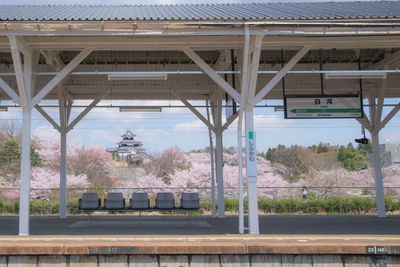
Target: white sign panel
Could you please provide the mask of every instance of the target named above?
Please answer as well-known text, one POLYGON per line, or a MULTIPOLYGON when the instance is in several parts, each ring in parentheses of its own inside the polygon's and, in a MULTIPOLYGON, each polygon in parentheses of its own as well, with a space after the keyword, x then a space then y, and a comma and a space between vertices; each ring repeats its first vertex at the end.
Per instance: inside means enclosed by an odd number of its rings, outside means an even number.
POLYGON ((247 178, 249 182, 256 182, 257 178, 257 158, 256 145, 255 132, 253 131, 249 131, 247 135, 247 143, 248 141, 247 148, 247 178))
POLYGON ((285 96, 285 118, 290 119, 294 119, 317 118, 321 119, 332 118, 359 118, 363 117, 363 113, 362 102, 359 96, 285 96))

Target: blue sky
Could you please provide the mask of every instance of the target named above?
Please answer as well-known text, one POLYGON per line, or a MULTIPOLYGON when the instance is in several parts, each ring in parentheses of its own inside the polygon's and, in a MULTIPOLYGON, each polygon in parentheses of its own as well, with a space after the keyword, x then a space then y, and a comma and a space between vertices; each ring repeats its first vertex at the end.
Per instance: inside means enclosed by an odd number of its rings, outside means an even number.
MULTIPOLYGON (((98 108, 92 110, 68 135, 68 144, 87 145, 95 144, 107 147, 114 146, 116 142, 120 141, 120 135, 128 128, 137 134, 137 138, 143 142, 146 149, 151 152, 159 152, 168 147, 177 146, 186 151, 205 147, 209 145, 207 128, 186 108, 164 108, 161 113, 121 113, 115 108, 98 108)), ((317 144, 321 142, 327 142, 333 144, 346 144, 361 136, 361 126, 353 119, 307 120, 285 120, 282 112, 275 112, 272 108, 255 108, 255 125, 257 136, 257 143, 258 151, 265 151, 270 147, 274 147, 279 144, 292 145, 290 144, 308 145, 317 144)), ((33 135, 45 139, 59 140, 59 134, 39 113, 33 112, 33 135)), ((400 113, 394 118, 381 133, 381 143, 389 143, 400 144, 399 130, 400 124, 400 113)), ((237 121, 224 133, 224 147, 237 146, 236 131, 237 121)), ((0 112, 0 121, 7 121, 14 120, 20 123, 21 115, 19 108, 10 108, 8 112, 0 112)), ((178 101, 147 102, 144 104, 181 105, 178 101)), ((58 112, 56 108, 47 108, 48 113, 54 118, 58 120, 58 112)), ((99 105, 119 105, 118 101, 104 101, 99 105)), ((82 109, 74 108, 72 114, 74 118, 82 109)), ((85 104, 85 101, 75 101, 76 105, 85 104)), ((398 103, 393 100, 389 100, 388 103, 398 103)), ((205 109, 199 109, 204 115, 205 109)))

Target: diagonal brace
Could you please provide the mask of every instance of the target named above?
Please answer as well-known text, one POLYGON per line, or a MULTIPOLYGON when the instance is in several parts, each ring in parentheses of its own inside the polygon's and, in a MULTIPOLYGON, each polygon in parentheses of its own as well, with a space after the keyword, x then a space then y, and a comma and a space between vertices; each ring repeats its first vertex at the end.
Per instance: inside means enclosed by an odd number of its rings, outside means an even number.
POLYGON ((386 116, 382 121, 380 124, 380 129, 384 128, 389 121, 396 115, 396 113, 400 111, 400 101, 386 116))
POLYGON ((370 122, 367 116, 366 117, 365 113, 363 118, 357 118, 356 120, 366 129, 370 132, 372 131, 371 123, 370 122))
POLYGON ((69 75, 71 71, 81 63, 92 51, 93 50, 89 48, 85 48, 54 77, 48 83, 48 84, 43 87, 40 91, 40 92, 35 95, 30 104, 32 106, 34 106, 42 99, 51 91, 65 78, 69 75))
POLYGON ((38 105, 36 105, 35 108, 44 118, 46 118, 49 123, 53 125, 54 128, 60 132, 61 132, 61 128, 60 127, 50 116, 50 115, 45 112, 43 108, 38 105))
POLYGON ((171 93, 175 95, 181 102, 185 104, 185 106, 189 108, 204 124, 214 132, 215 132, 215 127, 199 112, 196 108, 191 105, 189 101, 186 100, 183 96, 178 93, 174 91, 171 91, 171 93))
POLYGON ((27 108, 28 107, 28 103, 27 86, 29 86, 25 84, 24 77, 24 72, 21 59, 21 54, 20 47, 18 43, 19 38, 18 40, 15 36, 10 36, 9 38, 10 46, 13 62, 17 85, 20 97, 20 101, 19 103, 23 108, 27 108))
POLYGON ((255 104, 262 100, 282 79, 300 60, 311 48, 312 47, 307 46, 303 46, 297 53, 273 78, 258 92, 255 98, 255 104))
POLYGON ((72 129, 73 129, 76 124, 95 106, 105 97, 110 93, 110 90, 106 90, 106 91, 98 95, 95 100, 91 101, 93 102, 81 112, 68 126, 66 130, 66 132, 68 132, 72 129))
POLYGON ((1 78, 0 79, 0 87, 15 103, 20 104, 20 98, 10 86, 1 78))
POLYGON ((227 94, 231 96, 235 101, 240 102, 240 94, 228 83, 219 75, 205 62, 190 48, 188 47, 184 47, 186 48, 182 48, 182 50, 192 61, 196 63, 199 68, 205 73, 224 90, 227 94))
POLYGON ((245 106, 244 110, 251 106, 252 108, 254 105, 254 101, 257 82, 258 73, 257 72, 259 68, 259 65, 262 46, 262 41, 264 37, 264 35, 258 35, 254 38, 254 42, 251 47, 253 51, 251 55, 251 63, 250 67, 249 80, 248 79, 249 84, 247 96, 247 102, 245 106))
POLYGON ((233 114, 230 116, 222 127, 222 131, 226 130, 235 120, 238 116, 238 113, 234 114, 233 114))

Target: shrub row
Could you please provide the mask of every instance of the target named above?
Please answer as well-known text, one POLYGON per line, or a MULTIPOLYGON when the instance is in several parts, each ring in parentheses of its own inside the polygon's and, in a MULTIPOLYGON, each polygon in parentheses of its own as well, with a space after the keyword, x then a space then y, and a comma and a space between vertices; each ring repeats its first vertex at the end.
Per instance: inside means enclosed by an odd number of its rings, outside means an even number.
MULTIPOLYGON (((376 213, 376 204, 375 199, 355 197, 330 197, 328 198, 315 198, 306 200, 298 199, 275 199, 259 198, 259 210, 264 213, 273 214, 333 214, 337 213, 356 214, 369 214, 376 213)), ((32 215, 47 215, 58 214, 59 210, 59 203, 56 201, 52 201, 37 199, 32 199, 30 208, 32 215)), ((17 201, 7 201, 0 199, 0 215, 13 215, 18 214, 19 205, 17 201)), ((400 211, 400 201, 392 198, 385 198, 386 211, 391 212, 400 211)), ((237 213, 238 209, 238 199, 225 199, 225 207, 227 212, 237 213)), ((81 214, 78 210, 78 199, 70 199, 68 202, 68 214, 81 214)), ((201 205, 200 213, 208 213, 210 210, 210 200, 201 200, 200 207, 201 205)))

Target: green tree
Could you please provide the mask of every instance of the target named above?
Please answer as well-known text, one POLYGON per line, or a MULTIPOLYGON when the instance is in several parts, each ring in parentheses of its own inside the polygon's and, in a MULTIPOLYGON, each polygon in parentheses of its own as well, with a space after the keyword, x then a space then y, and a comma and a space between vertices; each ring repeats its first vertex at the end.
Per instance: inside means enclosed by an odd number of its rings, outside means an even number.
POLYGON ((357 171, 365 169, 367 169, 368 165, 367 156, 367 152, 363 150, 356 149, 351 145, 346 146, 348 147, 341 146, 339 149, 337 159, 342 162, 345 169, 348 170, 353 171, 357 171))
POLYGON ((12 163, 14 161, 18 161, 20 158, 20 153, 19 144, 15 141, 16 140, 10 139, 6 141, 3 147, 0 152, 0 163, 1 165, 8 164, 12 163))
MULTIPOLYGON (((2 170, 5 174, 15 174, 19 173, 21 156, 20 147, 19 143, 13 139, 8 139, 4 144, 0 151, 0 166, 2 170)), ((34 146, 31 146, 31 162, 32 166, 36 166, 41 164, 41 159, 34 146)))
POLYGON ((39 155, 36 151, 36 149, 34 145, 32 145, 31 148, 31 162, 32 166, 37 166, 41 164, 41 159, 39 155))

